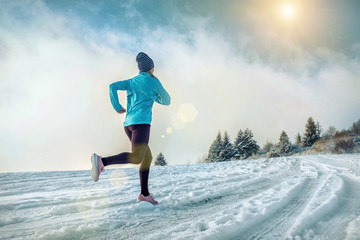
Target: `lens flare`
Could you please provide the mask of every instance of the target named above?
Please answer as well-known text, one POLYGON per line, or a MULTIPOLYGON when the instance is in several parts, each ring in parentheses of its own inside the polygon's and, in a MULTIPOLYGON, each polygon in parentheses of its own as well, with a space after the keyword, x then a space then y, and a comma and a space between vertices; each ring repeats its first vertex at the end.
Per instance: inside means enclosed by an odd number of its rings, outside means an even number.
POLYGON ((197 110, 193 104, 182 104, 179 109, 177 114, 182 122, 187 123, 195 121, 195 120, 197 116, 198 112, 197 110))
POLYGON ((173 128, 169 127, 166 129, 166 133, 169 134, 171 134, 173 130, 171 129, 173 128))
POLYGON ((112 171, 109 177, 109 180, 112 186, 112 187, 117 188, 121 188, 125 187, 128 182, 128 177, 125 171, 121 169, 116 169, 112 171))

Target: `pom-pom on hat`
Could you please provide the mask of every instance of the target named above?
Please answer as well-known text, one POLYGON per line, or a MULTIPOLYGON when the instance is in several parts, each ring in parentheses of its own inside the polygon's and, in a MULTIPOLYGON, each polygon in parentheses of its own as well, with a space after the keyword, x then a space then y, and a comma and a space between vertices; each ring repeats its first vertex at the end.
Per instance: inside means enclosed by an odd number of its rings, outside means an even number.
POLYGON ((139 52, 137 56, 136 55, 136 59, 139 71, 142 72, 146 72, 154 68, 154 63, 152 59, 145 53, 143 52, 139 52))

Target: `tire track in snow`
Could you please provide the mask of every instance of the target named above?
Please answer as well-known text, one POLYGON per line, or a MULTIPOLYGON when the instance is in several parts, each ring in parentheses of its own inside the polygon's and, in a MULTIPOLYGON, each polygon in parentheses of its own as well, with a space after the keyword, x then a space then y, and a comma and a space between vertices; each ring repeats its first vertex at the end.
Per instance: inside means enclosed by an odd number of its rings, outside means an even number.
MULTIPOLYGON (((239 239, 239 235, 241 239, 284 239, 284 233, 292 224, 298 214, 306 207, 310 197, 317 191, 326 180, 326 176, 320 171, 317 170, 316 179, 312 173, 307 177, 303 177, 301 184, 300 190, 286 201, 287 200, 281 200, 283 201, 277 211, 271 214, 266 215, 260 220, 255 221, 254 223, 249 225, 244 229, 239 228, 239 231, 235 231, 228 239, 239 239)), ((289 181, 289 178, 285 177, 281 180, 285 182, 289 181)), ((289 159, 282 159, 286 161, 289 159)))
POLYGON ((321 158, 317 157, 312 163, 318 166, 318 169, 323 169, 323 171, 337 178, 341 179, 342 183, 340 191, 335 192, 336 196, 333 196, 332 201, 328 203, 325 209, 327 211, 318 211, 313 219, 302 226, 304 228, 297 232, 300 235, 306 236, 310 238, 333 239, 344 239, 348 235, 350 240, 352 232, 347 233, 346 230, 349 224, 360 216, 360 178, 352 173, 360 170, 356 168, 359 164, 350 157, 343 162, 339 161, 337 156, 321 156, 321 158), (356 166, 355 169, 350 166, 356 166))
POLYGON ((320 222, 316 225, 316 229, 312 230, 313 236, 320 236, 324 237, 328 239, 335 238, 337 235, 336 239, 345 239, 346 235, 345 229, 352 220, 356 219, 357 216, 360 216, 360 190, 359 183, 357 183, 345 176, 342 176, 343 183, 343 187, 341 195, 339 197, 336 207, 334 207, 332 211, 327 212, 322 218, 328 220, 320 222))
MULTIPOLYGON (((295 170, 290 168, 284 170, 277 166, 276 170, 282 170, 274 173, 274 169, 269 167, 272 167, 282 161, 279 161, 266 167, 261 174, 259 174, 256 178, 252 179, 254 174, 247 176, 243 176, 231 177, 230 180, 225 179, 211 186, 207 186, 208 192, 212 192, 212 194, 207 194, 211 196, 208 196, 199 200, 199 201, 195 198, 186 203, 179 203, 181 204, 173 207, 177 208, 178 207, 182 209, 184 206, 189 207, 193 207, 198 208, 205 204, 208 209, 212 204, 217 206, 227 204, 232 200, 237 201, 251 197, 267 190, 281 183, 285 179, 294 175, 295 170)), ((208 181, 210 179, 204 179, 204 181, 208 181)))
POLYGON ((321 177, 315 180, 311 181, 314 187, 306 187, 297 195, 302 197, 296 198, 286 206, 285 210, 272 216, 270 221, 263 224, 251 235, 247 237, 243 235, 245 239, 293 239, 296 235, 296 239, 302 239, 301 235, 307 239, 344 239, 347 233, 344 231, 351 221, 355 221, 360 214, 360 189, 359 182, 343 174, 344 167, 334 167, 329 163, 325 164, 317 163, 316 161, 306 160, 305 162, 310 165, 315 166, 318 172, 321 177), (325 191, 325 194, 330 194, 329 201, 309 212, 305 210, 311 205, 319 204, 319 192, 324 190, 331 179, 342 182, 340 189, 328 192, 325 191), (334 197, 330 195, 336 193, 334 197), (293 228, 297 228, 295 232, 293 228), (288 232, 288 234, 283 233, 288 232))
POLYGON ((247 231, 239 233, 242 239, 280 239, 284 238, 284 232, 292 225, 296 218, 306 206, 309 201, 309 199, 318 189, 326 178, 321 173, 316 180, 315 178, 304 178, 302 183, 303 185, 298 193, 292 197, 292 199, 286 203, 283 207, 273 214, 264 217, 261 222, 256 223, 257 226, 254 226, 247 231))

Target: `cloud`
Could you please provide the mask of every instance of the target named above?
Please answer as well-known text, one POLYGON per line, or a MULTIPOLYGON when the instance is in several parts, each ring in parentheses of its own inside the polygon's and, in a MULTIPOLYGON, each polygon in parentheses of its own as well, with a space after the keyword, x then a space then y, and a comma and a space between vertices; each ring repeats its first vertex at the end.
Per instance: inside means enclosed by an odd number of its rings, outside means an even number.
MULTIPOLYGON (((40 1, 30 2, 24 6, 17 6, 23 11, 27 10, 27 26, 21 25, 25 21, 11 14, 12 5, 2 12, 1 37, 2 54, 0 76, 0 91, 2 98, 0 105, 0 132, 0 153, 7 161, 0 160, 1 171, 85 169, 89 167, 88 160, 93 151, 105 156, 130 150, 130 144, 122 129, 123 116, 116 114, 109 101, 108 86, 114 81, 128 79, 138 74, 134 55, 139 51, 145 51, 154 59, 156 67, 155 73, 172 96, 172 105, 168 107, 154 105, 151 139, 150 144, 155 157, 161 150, 170 163, 183 163, 196 160, 206 152, 218 130, 228 130, 233 138, 239 129, 251 128, 257 141, 262 145, 267 140, 276 141, 282 129, 291 137, 302 131, 307 117, 312 116, 326 127, 332 124, 341 129, 347 127, 359 117, 359 61, 328 49, 319 49, 311 54, 297 49, 299 56, 290 64, 297 71, 286 71, 291 68, 285 62, 282 69, 265 64, 261 60, 251 59, 235 50, 234 43, 225 35, 223 30, 213 31, 211 19, 178 14, 179 20, 187 24, 189 31, 183 32, 169 26, 160 26, 150 29, 144 28, 135 35, 112 27, 95 28, 78 18, 67 19, 61 12, 53 11, 40 1), (197 110, 196 121, 187 124, 181 129, 173 129, 172 134, 166 134, 166 129, 172 126, 171 122, 182 104, 192 104, 197 110), (13 28, 3 27, 10 22, 16 23, 13 28), (316 71, 309 73, 313 64, 316 71)), ((125 93, 119 93, 121 104, 126 102, 125 93)), ((243 41, 244 47, 251 46, 251 42, 243 41)), ((286 46, 296 49, 295 45, 286 46)))
MULTIPOLYGON (((128 139, 111 134, 121 128, 120 119, 105 117, 103 114, 114 117, 113 111, 109 105, 108 86, 111 81, 127 77, 137 68, 127 60, 130 56, 112 51, 107 48, 95 44, 90 41, 85 45, 73 36, 72 31, 76 30, 77 25, 68 25, 72 22, 52 12, 39 2, 35 2, 35 6, 28 8, 29 12, 38 11, 38 15, 33 16, 28 25, 23 27, 19 24, 14 30, 6 29, 2 30, 1 35, 6 51, 6 58, 2 60, 0 91, 6 100, 2 102, 0 110, 1 114, 0 126, 2 134, 0 140, 1 144, 0 150, 3 155, 11 157, 14 164, 1 166, 2 170, 70 169, 84 168, 88 157, 91 152, 102 148, 106 150, 107 143, 101 139, 111 136, 113 141, 124 142, 128 139), (103 126, 114 126, 105 132, 103 126)), ((7 21, 13 20, 15 23, 17 19, 9 15, 7 21)), ((123 144, 124 148, 129 144, 123 144)), ((117 151, 114 146, 113 152, 117 151)))

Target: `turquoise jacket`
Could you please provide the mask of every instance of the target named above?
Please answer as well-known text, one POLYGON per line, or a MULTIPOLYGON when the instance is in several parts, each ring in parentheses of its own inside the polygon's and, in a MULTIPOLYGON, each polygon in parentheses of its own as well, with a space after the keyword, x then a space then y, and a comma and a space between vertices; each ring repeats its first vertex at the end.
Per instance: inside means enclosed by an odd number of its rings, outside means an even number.
POLYGON ((156 102, 163 105, 170 105, 171 99, 169 95, 160 82, 157 78, 153 77, 147 72, 140 72, 137 76, 131 79, 122 81, 115 82, 110 85, 110 97, 112 105, 116 112, 119 112, 123 108, 119 102, 118 97, 117 91, 120 90, 127 91, 127 110, 125 119, 124 124, 125 127, 130 125, 139 124, 151 124, 152 116, 152 111, 153 103, 156 102))

